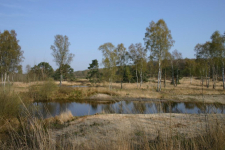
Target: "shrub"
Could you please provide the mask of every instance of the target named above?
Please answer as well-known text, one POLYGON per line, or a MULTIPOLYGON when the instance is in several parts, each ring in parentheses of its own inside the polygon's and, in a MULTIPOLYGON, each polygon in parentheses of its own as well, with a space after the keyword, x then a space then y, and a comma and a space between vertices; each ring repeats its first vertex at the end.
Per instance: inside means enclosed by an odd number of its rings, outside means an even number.
POLYGON ((16 93, 8 91, 10 90, 5 90, 5 91, 0 89, 0 118, 7 119, 5 118, 9 119, 17 116, 20 111, 20 106, 21 102, 18 95, 16 95, 16 93))
POLYGON ((43 84, 39 85, 34 85, 29 87, 29 96, 35 100, 50 100, 53 96, 57 90, 58 88, 53 79, 50 79, 46 81, 43 84))

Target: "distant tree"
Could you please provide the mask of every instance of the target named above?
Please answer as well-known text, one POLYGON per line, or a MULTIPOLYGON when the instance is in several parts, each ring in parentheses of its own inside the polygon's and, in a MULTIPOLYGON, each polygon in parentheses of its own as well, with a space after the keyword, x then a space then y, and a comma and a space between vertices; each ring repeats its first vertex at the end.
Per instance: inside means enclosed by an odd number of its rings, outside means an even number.
POLYGON ((116 68, 117 70, 116 66, 117 60, 116 50, 113 44, 111 43, 106 43, 102 45, 99 48, 100 52, 101 50, 103 54, 102 64, 103 62, 104 67, 104 71, 105 75, 104 76, 108 78, 109 82, 109 89, 112 89, 112 83, 114 79, 115 81, 116 75, 116 68))
POLYGON ((74 71, 73 68, 69 67, 71 66, 67 64, 63 64, 62 66, 61 64, 61 68, 58 68, 53 75, 54 80, 61 80, 61 76, 63 76, 63 80, 64 79, 68 81, 74 81, 75 79, 74 71))
POLYGON ((122 88, 122 84, 124 79, 124 75, 126 70, 126 64, 129 58, 129 55, 127 51, 126 50, 126 49, 122 43, 118 45, 116 49, 117 60, 116 64, 117 62, 118 68, 118 70, 119 74, 118 72, 119 79, 121 83, 121 90, 122 88))
POLYGON ((192 79, 196 65, 194 60, 192 59, 185 58, 187 59, 185 59, 186 65, 187 69, 188 67, 190 79, 190 84, 192 84, 192 79))
POLYGON ((131 72, 131 67, 129 66, 124 67, 127 68, 125 70, 126 72, 125 73, 130 84, 132 77, 133 79, 133 76, 131 72))
POLYGON ((136 46, 138 54, 138 62, 140 78, 140 88, 143 82, 143 72, 145 71, 146 65, 146 59, 147 51, 144 47, 143 48, 141 43, 137 43, 136 46))
POLYGON ((138 88, 138 73, 139 71, 140 79, 140 87, 141 87, 143 80, 143 72, 145 71, 146 65, 146 53, 147 53, 146 49, 143 48, 141 43, 136 43, 135 45, 133 44, 132 43, 129 47, 129 51, 130 57, 134 64, 136 68, 136 72, 137 86, 138 88))
MULTIPOLYGON (((75 54, 69 53, 69 46, 70 44, 68 40, 69 40, 67 36, 65 35, 66 36, 61 35, 57 35, 55 36, 54 45, 50 45, 52 46, 50 47, 52 50, 53 51, 52 54, 54 58, 54 60, 59 67, 59 69, 62 69, 64 64, 65 65, 68 64, 68 66, 73 59, 74 55, 75 54)), ((62 83, 62 78, 63 70, 60 70, 60 87, 62 83)))
POLYGON ((171 31, 168 28, 164 20, 162 19, 160 19, 156 24, 153 20, 150 24, 149 27, 146 28, 145 38, 144 39, 146 47, 147 50, 148 48, 151 52, 152 57, 154 57, 159 60, 158 61, 159 70, 158 71, 158 80, 157 91, 161 91, 161 62, 165 55, 168 51, 173 45, 174 42, 171 35, 171 31))
POLYGON ((2 81, 2 83, 5 85, 6 78, 8 77, 8 82, 9 80, 9 75, 10 73, 14 74, 17 71, 18 67, 24 58, 23 56, 23 52, 21 49, 20 45, 18 44, 19 42, 16 37, 17 35, 14 29, 10 31, 6 30, 2 33, 0 33, 0 70, 2 81), (3 79, 4 77, 4 80, 3 79), (4 84, 3 82, 4 81, 4 84))
POLYGON ((43 76, 43 80, 44 79, 47 77, 51 77, 53 75, 54 71, 52 67, 49 63, 45 62, 42 62, 37 65, 39 68, 40 68, 42 76, 43 76))
POLYGON ((27 66, 26 64, 26 68, 27 78, 27 82, 29 82, 30 78, 29 79, 29 75, 31 68, 32 67, 28 64, 27 66))
POLYGON ((169 61, 170 59, 171 68, 172 72, 171 70, 172 74, 172 78, 171 85, 172 83, 175 87, 174 73, 174 59, 175 59, 173 55, 170 53, 168 53, 169 61))
POLYGON ((167 68, 170 64, 170 55, 171 55, 168 51, 165 55, 164 59, 162 61, 162 70, 164 67, 164 89, 166 86, 166 72, 167 68))
POLYGON ((221 63, 222 65, 222 73, 223 85, 223 89, 225 89, 224 80, 224 66, 225 50, 225 40, 223 36, 218 32, 220 31, 216 31, 212 34, 211 38, 212 42, 211 43, 211 49, 214 53, 216 59, 217 58, 220 64, 221 63))
POLYGON ((136 74, 137 87, 138 89, 138 54, 137 50, 136 45, 132 44, 129 46, 129 53, 132 60, 135 66, 136 74))
POLYGON ((89 64, 89 68, 88 66, 89 71, 86 78, 89 79, 90 82, 96 84, 96 82, 100 82, 100 73, 98 67, 99 69, 98 60, 97 59, 93 59, 91 64, 89 64))
MULTIPOLYGON (((202 44, 198 44, 195 46, 196 56, 196 60, 198 63, 200 67, 199 68, 201 76, 203 76, 204 72, 206 75, 206 79, 208 79, 207 87, 209 87, 209 80, 208 76, 211 77, 210 76, 210 65, 212 69, 212 76, 213 84, 213 88, 216 88, 216 82, 218 74, 218 65, 222 64, 222 73, 223 85, 223 89, 225 89, 224 84, 224 66, 225 50, 224 46, 225 40, 224 36, 223 36, 218 32, 220 31, 216 31, 212 34, 211 39, 211 41, 207 41, 206 43, 202 44), (208 73, 208 75, 206 74, 208 73)), ((203 77, 202 79, 202 85, 203 83, 203 77)))
POLYGON ((176 71, 177 69, 176 76, 176 87, 179 82, 179 76, 178 71, 180 66, 180 62, 182 58, 182 54, 175 49, 172 53, 174 59, 176 63, 176 71))
POLYGON ((46 62, 42 62, 38 64, 31 68, 29 73, 33 75, 35 77, 36 75, 39 79, 40 81, 40 79, 44 80, 50 77, 52 77, 52 76, 54 73, 54 71, 51 65, 48 65, 50 64, 46 62))

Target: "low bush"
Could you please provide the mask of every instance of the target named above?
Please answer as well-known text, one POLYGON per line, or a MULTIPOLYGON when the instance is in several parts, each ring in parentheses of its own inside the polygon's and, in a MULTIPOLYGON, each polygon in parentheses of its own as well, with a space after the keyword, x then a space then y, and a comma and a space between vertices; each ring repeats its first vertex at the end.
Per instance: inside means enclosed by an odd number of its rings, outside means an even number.
POLYGON ((40 100, 44 101, 42 100, 48 100, 52 99, 52 98, 57 91, 58 88, 53 79, 50 79, 46 81, 42 84, 38 85, 33 85, 29 87, 29 91, 28 94, 32 99, 36 101, 40 100))
POLYGON ((19 96, 15 93, 15 92, 7 90, 4 90, 0 89, 0 118, 4 120, 4 119, 8 119, 16 117, 19 113, 20 111, 21 105, 20 107, 21 103, 19 96))

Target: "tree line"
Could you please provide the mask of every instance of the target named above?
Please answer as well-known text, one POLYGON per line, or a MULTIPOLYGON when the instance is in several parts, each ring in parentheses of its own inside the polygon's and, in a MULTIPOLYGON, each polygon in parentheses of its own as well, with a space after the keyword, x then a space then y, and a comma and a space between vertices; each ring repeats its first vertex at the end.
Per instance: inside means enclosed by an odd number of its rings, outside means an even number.
POLYGON ((112 89, 112 82, 121 82, 121 88, 123 82, 137 82, 137 88, 142 86, 143 81, 148 81, 149 77, 158 77, 157 91, 161 91, 162 85, 161 86, 163 75, 164 77, 164 87, 166 87, 166 79, 171 79, 171 84, 176 86, 180 83, 179 79, 184 76, 190 76, 190 85, 192 82, 192 77, 197 76, 201 78, 202 86, 205 78, 206 82, 207 80, 206 86, 209 87, 209 82, 211 78, 213 82, 213 88, 217 87, 216 86, 216 82, 219 77, 222 78, 223 84, 223 89, 225 89, 224 82, 224 71, 225 49, 225 34, 221 35, 219 31, 215 31, 211 36, 211 40, 203 44, 197 44, 194 48, 196 52, 196 59, 191 59, 185 58, 183 60, 182 53, 175 49, 171 52, 169 51, 175 42, 172 37, 171 32, 168 28, 164 20, 160 18, 156 24, 153 20, 150 24, 146 29, 145 37, 143 39, 145 44, 143 47, 141 43, 132 44, 128 47, 128 51, 124 46, 123 43, 119 44, 115 47, 112 43, 105 43, 99 46, 99 50, 102 52, 103 56, 102 63, 104 67, 101 70, 101 74, 99 73, 97 60, 93 60, 88 69, 90 70, 86 77, 95 83, 100 80, 104 80, 109 82, 109 88, 112 89), (150 56, 147 57, 147 51, 150 51, 150 56), (221 76, 218 74, 221 73, 221 76))
MULTIPOLYGON (((179 80, 184 76, 190 76, 190 85, 192 82, 192 77, 197 75, 201 80, 201 85, 205 83, 208 88, 210 85, 210 79, 212 79, 212 84, 213 88, 216 88, 216 80, 223 80, 223 87, 225 90, 224 79, 225 42, 225 34, 220 34, 218 30, 214 32, 211 37, 211 41, 207 41, 202 44, 197 44, 194 49, 196 53, 196 59, 183 59, 182 54, 177 50, 170 51, 174 44, 175 40, 173 40, 171 32, 168 28, 164 20, 161 19, 156 22, 152 21, 146 29, 144 40, 144 46, 140 43, 132 43, 127 49, 122 42, 116 46, 109 42, 99 46, 98 50, 102 52, 103 57, 102 62, 103 68, 99 70, 99 64, 97 60, 93 60, 88 69, 89 70, 86 76, 91 82, 95 84, 102 81, 107 81, 109 84, 109 88, 112 89, 112 82, 119 82, 122 90, 124 82, 136 82, 137 88, 142 87, 143 82, 148 82, 150 77, 157 77, 157 91, 161 91, 162 85, 166 88, 166 80, 171 80, 171 84, 175 86, 179 85, 179 80), (151 55, 147 55, 149 51, 151 55)), ((32 67, 28 65, 26 66, 27 72, 26 77, 27 81, 45 80, 50 77, 60 81, 60 86, 62 80, 75 80, 74 71, 69 65, 75 55, 69 52, 69 48, 70 44, 69 39, 66 35, 56 35, 54 38, 54 42, 51 46, 52 54, 58 68, 55 72, 52 67, 46 62, 40 62, 39 64, 32 67)), ((8 31, 7 30, 0 34, 0 71, 2 83, 5 86, 6 80, 10 81, 10 75, 13 82, 15 74, 20 75, 22 74, 22 67, 20 63, 24 60, 23 53, 16 37, 16 33, 14 30, 8 31)))

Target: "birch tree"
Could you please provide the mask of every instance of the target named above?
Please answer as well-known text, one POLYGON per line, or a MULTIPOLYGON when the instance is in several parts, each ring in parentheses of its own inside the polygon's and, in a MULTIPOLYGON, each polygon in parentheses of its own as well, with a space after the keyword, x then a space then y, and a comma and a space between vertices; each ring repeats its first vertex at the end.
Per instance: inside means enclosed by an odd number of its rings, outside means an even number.
POLYGON ((132 43, 129 47, 129 53, 132 60, 135 66, 136 75, 137 87, 138 89, 138 68, 137 70, 138 66, 138 53, 135 45, 133 44, 132 43))
POLYGON ((223 89, 225 89, 224 82, 224 62, 225 54, 224 43, 225 45, 224 41, 224 37, 218 32, 220 31, 216 31, 212 34, 211 38, 212 42, 211 43, 211 50, 214 52, 215 60, 216 58, 219 59, 219 63, 223 64, 222 65, 222 73, 223 85, 223 89))
POLYGON ((143 48, 141 43, 137 43, 136 46, 136 47, 138 54, 138 62, 139 66, 138 69, 139 67, 140 81, 140 87, 142 86, 143 80, 143 76, 144 68, 146 68, 146 60, 147 50, 143 48))
POLYGON ((174 42, 172 38, 171 32, 168 28, 164 20, 162 19, 160 19, 156 24, 153 20, 150 24, 149 27, 146 28, 145 38, 144 39, 146 47, 146 49, 150 50, 151 51, 151 55, 157 59, 158 59, 158 67, 159 65, 158 74, 158 80, 157 91, 161 91, 161 62, 165 55, 168 51, 173 45, 174 42))
POLYGON ((122 43, 118 45, 116 49, 117 60, 117 64, 119 69, 118 68, 120 83, 121 81, 121 90, 122 88, 123 79, 126 69, 126 64, 128 60, 129 56, 128 55, 128 51, 127 53, 126 49, 122 43))
POLYGON ((139 72, 140 80, 140 87, 141 87, 143 80, 143 75, 144 69, 146 65, 146 52, 147 54, 146 48, 145 50, 141 43, 137 43, 135 44, 136 45, 132 44, 129 46, 129 50, 130 56, 135 66, 136 70, 137 86, 138 88, 138 74, 139 72))
POLYGON ((105 76, 108 77, 109 83, 109 89, 112 89, 112 83, 115 79, 116 73, 116 66, 117 58, 115 46, 111 43, 106 43, 102 45, 99 48, 100 52, 101 50, 103 54, 103 57, 102 62, 105 68, 104 67, 105 71, 106 69, 105 76))
POLYGON ((179 74, 178 73, 180 60, 182 59, 182 54, 175 49, 172 53, 174 59, 176 63, 176 87, 179 82, 179 74))
POLYGON ((3 84, 5 88, 5 84, 7 77, 9 83, 9 74, 12 73, 12 74, 17 71, 18 67, 23 60, 24 59, 23 55, 23 51, 21 49, 20 45, 18 44, 19 42, 16 37, 17 35, 14 29, 10 31, 6 30, 4 32, 0 34, 0 64, 1 68, 0 69, 2 81, 2 85, 3 84))
POLYGON ((53 52, 52 53, 53 56, 57 66, 59 66, 60 70, 60 87, 62 84, 62 73, 63 69, 62 71, 62 66, 67 64, 69 65, 73 59, 74 55, 75 54, 69 53, 69 49, 70 43, 68 38, 65 34, 65 36, 61 35, 57 35, 55 36, 54 45, 51 45, 50 50, 51 48, 53 52))

